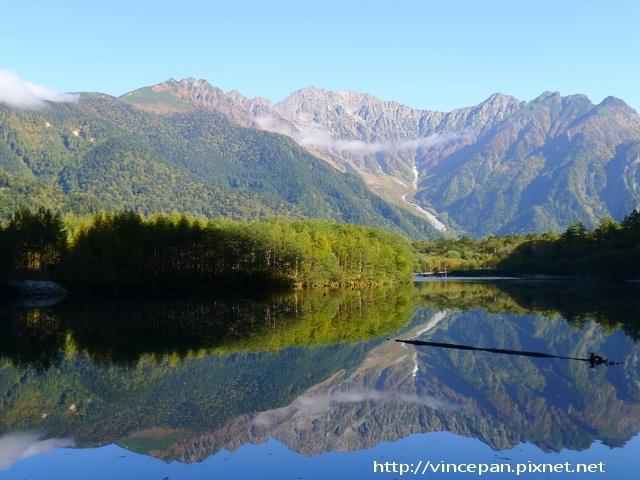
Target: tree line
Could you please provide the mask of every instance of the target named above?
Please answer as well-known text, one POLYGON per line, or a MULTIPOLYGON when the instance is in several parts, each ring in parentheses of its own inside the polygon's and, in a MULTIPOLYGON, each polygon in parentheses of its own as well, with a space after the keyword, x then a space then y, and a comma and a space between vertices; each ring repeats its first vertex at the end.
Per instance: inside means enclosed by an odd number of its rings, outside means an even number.
POLYGON ((417 272, 434 272, 467 270, 494 270, 502 260, 506 259, 516 251, 519 246, 527 242, 541 240, 552 240, 558 237, 554 233, 550 232, 542 235, 536 233, 524 235, 518 234, 501 236, 489 235, 481 239, 475 239, 464 235, 459 238, 449 238, 441 237, 433 241, 425 240, 414 241, 413 245, 416 253, 417 272))
POLYGON ((34 211, 24 208, 16 211, 9 222, 0 226, 0 275, 6 277, 24 275, 58 279, 73 287, 108 289, 159 287, 171 289, 176 288, 230 284, 274 286, 294 285, 305 286, 323 285, 386 284, 409 280, 413 271, 489 270, 515 274, 546 274, 621 279, 637 278, 640 274, 640 213, 636 209, 619 224, 607 216, 595 230, 587 230, 582 222, 573 223, 560 236, 553 233, 523 235, 489 236, 483 239, 462 238, 411 242, 399 234, 374 228, 323 220, 287 221, 276 219, 258 222, 233 221, 225 219, 203 220, 178 214, 144 217, 138 212, 100 213, 85 218, 67 217, 44 208, 34 211))
POLYGON ((585 227, 583 222, 571 223, 561 235, 553 232, 498 236, 489 235, 481 239, 475 239, 465 236, 458 238, 440 238, 432 241, 422 240, 413 242, 417 258, 416 267, 418 272, 451 272, 472 270, 522 275, 545 274, 552 275, 620 279, 631 279, 640 277, 640 212, 634 209, 620 224, 609 217, 605 217, 597 228, 590 230, 585 227))
POLYGON ((523 243, 510 255, 498 263, 499 268, 522 274, 545 274, 617 279, 635 279, 640 277, 640 211, 634 209, 620 224, 609 217, 605 217, 597 228, 589 231, 582 222, 573 223, 559 236, 552 238, 539 238, 523 243))
POLYGON ((386 284, 409 280, 413 270, 413 252, 410 242, 399 234, 373 228, 322 220, 288 221, 273 219, 262 222, 240 222, 222 219, 205 221, 181 215, 154 215, 146 218, 134 211, 96 214, 83 220, 65 218, 44 208, 34 211, 22 209, 15 212, 10 221, 0 229, 0 273, 6 276, 25 274, 57 279, 77 288, 105 288, 109 289, 159 287, 171 289, 197 285, 235 284, 272 286, 281 285, 315 286, 320 285, 386 284))

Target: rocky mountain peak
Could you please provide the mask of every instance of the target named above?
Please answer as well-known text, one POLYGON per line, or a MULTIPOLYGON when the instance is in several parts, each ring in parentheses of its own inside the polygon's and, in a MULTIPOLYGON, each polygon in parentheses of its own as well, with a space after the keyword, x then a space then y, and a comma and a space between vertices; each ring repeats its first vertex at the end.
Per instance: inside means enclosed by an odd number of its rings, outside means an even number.
POLYGON ((524 103, 512 96, 499 93, 494 93, 486 100, 475 106, 454 110, 444 115, 442 123, 435 128, 440 131, 450 131, 471 130, 479 132, 488 130, 516 111, 522 108, 524 103))
POLYGON ((596 108, 602 112, 614 112, 618 115, 625 117, 629 121, 636 125, 640 125, 640 118, 637 111, 629 106, 622 100, 612 96, 607 96, 596 108))
POLYGON ((563 96, 563 100, 564 104, 574 104, 593 105, 593 104, 589 98, 589 97, 583 94, 575 94, 571 95, 568 95, 564 97, 563 96))
POLYGON ((514 102, 520 103, 520 101, 514 97, 510 95, 505 94, 498 92, 490 95, 488 99, 480 104, 505 104, 509 103, 514 102))
POLYGON ((173 111, 186 105, 221 112, 241 124, 287 135, 340 170, 358 172, 375 192, 390 202, 415 210, 432 220, 430 216, 447 213, 450 225, 474 234, 561 230, 569 221, 583 219, 592 226, 610 212, 628 212, 629 197, 635 195, 637 179, 625 180, 619 190, 626 192, 607 194, 600 185, 614 185, 607 177, 615 171, 636 172, 632 157, 616 157, 615 169, 606 166, 615 157, 618 146, 640 141, 640 116, 621 100, 610 96, 596 106, 584 95, 563 96, 556 92, 547 91, 527 103, 504 93, 495 93, 477 105, 446 112, 414 109, 394 101, 384 101, 372 95, 345 90, 331 91, 313 86, 305 87, 274 105, 264 98, 249 99, 236 90, 226 93, 203 80, 188 78, 177 82, 172 79, 162 84, 163 95, 139 96, 141 108, 148 108, 154 99, 172 105, 166 94, 170 92, 182 102, 173 111), (566 189, 577 192, 572 199, 575 216, 570 219, 555 207, 566 202, 557 196, 566 189), (514 198, 500 189, 505 185, 517 185, 514 198), (585 158, 597 174, 585 172, 585 158), (493 214, 478 215, 479 206, 493 214), (555 169, 559 164, 566 171, 561 175, 555 169), (534 180, 541 175, 550 180, 543 182, 534 180), (575 178, 578 185, 566 185, 575 178), (594 200, 600 191, 606 193, 594 200))
POLYGON ((624 101, 616 97, 612 96, 608 96, 598 105, 602 106, 606 106, 625 109, 626 108, 630 108, 624 101))
POLYGON ((500 93, 494 93, 486 100, 477 105, 475 109, 480 111, 484 111, 488 113, 494 112, 499 113, 519 107, 524 103, 512 96, 500 93))
POLYGON ((361 117, 363 113, 375 111, 379 112, 395 110, 404 107, 396 102, 385 102, 374 96, 346 90, 340 91, 329 91, 311 86, 298 91, 275 105, 275 110, 287 114, 294 112, 332 112, 339 116, 343 115, 361 117))
POLYGON ((211 85, 204 79, 197 80, 191 77, 190 78, 184 79, 178 82, 179 88, 184 89, 197 99, 206 102, 210 101, 212 96, 216 98, 222 98, 226 97, 225 93, 220 89, 211 85))
POLYGON ((545 91, 537 97, 533 99, 531 103, 542 103, 546 101, 553 100, 558 101, 562 99, 562 97, 559 92, 555 92, 545 91))

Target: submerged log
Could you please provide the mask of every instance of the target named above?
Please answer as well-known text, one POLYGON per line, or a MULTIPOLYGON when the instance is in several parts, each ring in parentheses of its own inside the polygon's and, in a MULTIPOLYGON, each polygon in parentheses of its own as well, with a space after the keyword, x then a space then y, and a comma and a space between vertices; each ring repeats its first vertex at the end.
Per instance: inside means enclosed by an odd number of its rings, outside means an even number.
POLYGON ((428 346, 453 349, 479 351, 502 354, 543 358, 553 358, 589 362, 591 368, 601 364, 610 365, 618 365, 624 362, 611 362, 605 358, 592 352, 589 358, 580 358, 554 355, 546 353, 517 350, 500 349, 496 348, 484 348, 465 345, 425 341, 419 340, 406 340, 396 339, 397 342, 421 346, 428 346))

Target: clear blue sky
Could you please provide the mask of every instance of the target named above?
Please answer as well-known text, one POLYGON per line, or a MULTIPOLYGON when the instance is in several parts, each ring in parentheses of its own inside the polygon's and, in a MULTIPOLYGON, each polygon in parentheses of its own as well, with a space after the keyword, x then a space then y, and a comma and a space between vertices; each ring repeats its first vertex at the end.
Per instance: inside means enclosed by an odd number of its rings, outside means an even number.
POLYGON ((527 101, 550 89, 564 94, 585 93, 596 103, 611 94, 640 110, 640 1, 520 0, 498 1, 469 0, 357 1, 232 1, 202 0, 179 1, 115 0, 98 3, 74 0, 34 0, 5 5, 0 33, 0 70, 14 70, 22 79, 61 91, 101 91, 115 96, 172 78, 201 77, 226 91, 236 88, 249 97, 262 96, 276 102, 308 84, 330 90, 356 90, 417 108, 445 110, 477 104, 498 91, 527 101))

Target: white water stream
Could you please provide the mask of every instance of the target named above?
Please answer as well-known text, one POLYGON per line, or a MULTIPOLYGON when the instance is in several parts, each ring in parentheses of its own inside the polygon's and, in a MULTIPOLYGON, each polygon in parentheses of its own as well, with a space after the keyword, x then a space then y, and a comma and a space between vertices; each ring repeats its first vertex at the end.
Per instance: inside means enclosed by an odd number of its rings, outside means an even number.
MULTIPOLYGON (((426 210, 419 205, 409 201, 406 198, 408 193, 401 196, 402 200, 411 205, 417 210, 421 213, 425 215, 433 226, 438 230, 442 232, 446 231, 446 226, 441 222, 437 218, 437 217, 430 212, 426 210)), ((413 183, 414 190, 417 190, 418 186, 418 179, 419 173, 416 165, 412 165, 412 170, 414 174, 414 178, 413 183)))

